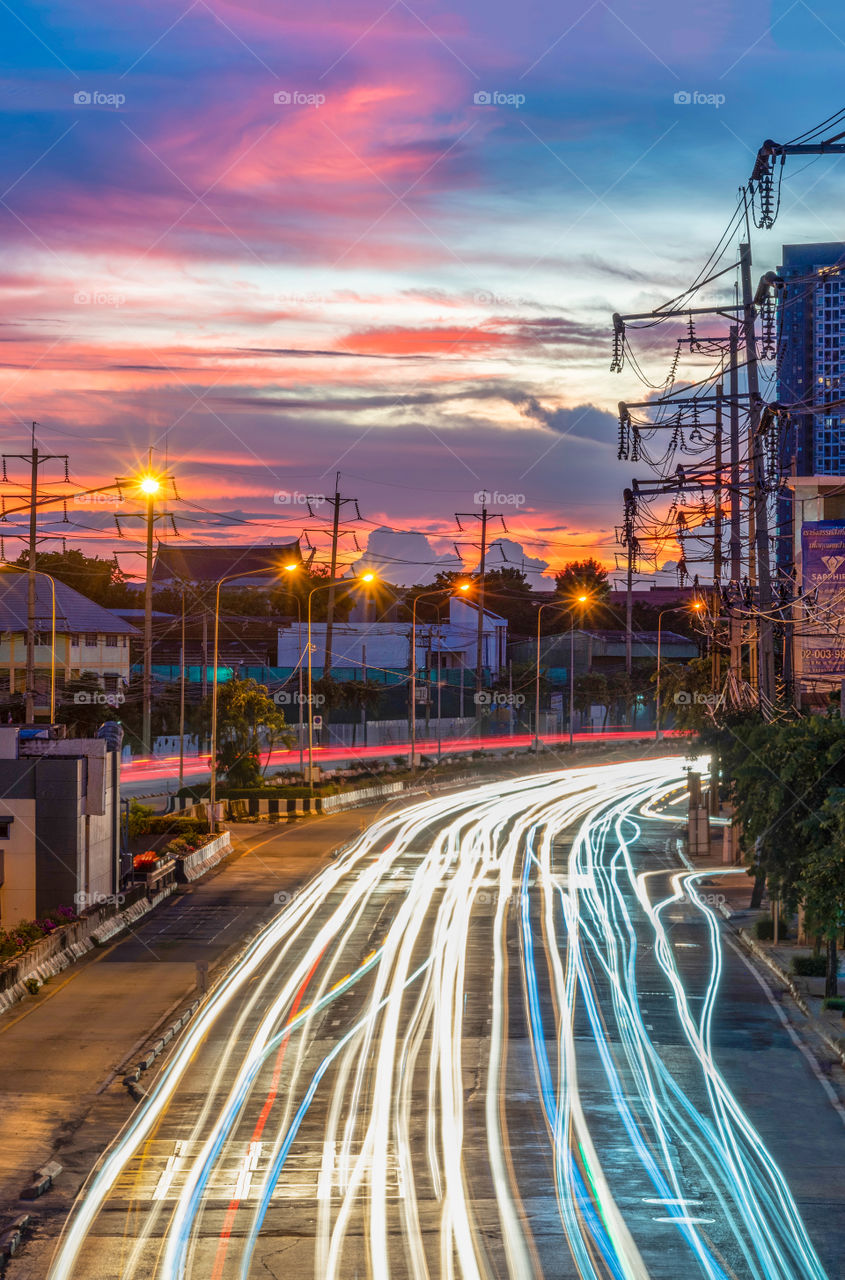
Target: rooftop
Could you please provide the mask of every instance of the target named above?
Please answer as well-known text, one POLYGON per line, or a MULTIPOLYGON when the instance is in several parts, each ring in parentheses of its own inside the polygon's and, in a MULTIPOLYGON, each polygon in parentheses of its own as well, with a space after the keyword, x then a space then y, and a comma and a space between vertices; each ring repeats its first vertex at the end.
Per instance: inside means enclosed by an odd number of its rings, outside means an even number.
MULTIPOLYGON (((111 611, 103 607, 69 586, 55 578, 56 632, 63 634, 74 633, 137 634, 137 629, 111 611)), ((0 573, 0 632, 24 632, 27 627, 28 575, 24 572, 0 573)), ((36 602, 35 615, 39 630, 49 629, 52 624, 52 592, 49 580, 39 575, 36 579, 36 602)))
POLYGON ((230 547, 186 546, 159 543, 153 570, 153 581, 159 585, 166 583, 181 583, 217 582, 231 576, 233 586, 243 577, 246 585, 261 586, 263 579, 262 570, 266 570, 266 580, 278 580, 284 565, 294 562, 300 564, 302 560, 298 539, 289 542, 269 545, 249 545, 230 547))

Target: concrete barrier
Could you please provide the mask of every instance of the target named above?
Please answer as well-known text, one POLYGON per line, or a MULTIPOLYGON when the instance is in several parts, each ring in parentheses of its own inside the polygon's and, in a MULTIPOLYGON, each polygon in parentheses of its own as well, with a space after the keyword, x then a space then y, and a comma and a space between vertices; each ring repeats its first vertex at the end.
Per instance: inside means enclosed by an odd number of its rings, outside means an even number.
POLYGON ((62 1167, 57 1161, 52 1161, 34 1172, 32 1182, 22 1189, 19 1198, 25 1200, 35 1199, 46 1193, 52 1186, 56 1177, 62 1173, 62 1167))
POLYGON ((227 831, 217 836, 201 847, 191 853, 184 855, 175 855, 177 880, 184 883, 198 879, 219 863, 226 856, 231 852, 231 834, 227 831))

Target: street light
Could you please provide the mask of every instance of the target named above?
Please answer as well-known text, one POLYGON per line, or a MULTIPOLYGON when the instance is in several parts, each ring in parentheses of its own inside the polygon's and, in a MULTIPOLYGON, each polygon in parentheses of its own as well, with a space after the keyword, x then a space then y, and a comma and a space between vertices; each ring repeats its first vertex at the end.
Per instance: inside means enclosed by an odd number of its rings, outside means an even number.
MULTIPOLYGON (((658 616, 658 630, 657 653, 655 710, 655 741, 660 741, 660 685, 661 663, 661 639, 662 619, 665 614, 671 612, 684 612, 687 606, 674 606, 661 611, 658 616)), ((705 606, 701 600, 693 600, 688 607, 697 613, 705 606)))
MULTIPOLYGON (((293 595, 297 610, 298 626, 298 649, 299 655, 298 668, 298 731, 299 767, 300 775, 303 771, 303 755, 304 751, 303 732, 303 677, 302 660, 303 656, 302 637, 302 616, 301 605, 298 595, 293 595)), ((297 571, 300 566, 296 562, 284 565, 284 572, 291 574, 297 571)))
POLYGON ((548 601, 539 605, 537 616, 536 662, 535 685, 535 725, 534 746, 535 754, 539 754, 540 743, 539 726, 540 704, 540 650, 541 628, 541 617, 543 609, 559 605, 559 601, 548 601))
MULTIPOLYGON (((309 791, 313 793, 313 711, 312 688, 312 644, 311 640, 312 626, 312 598, 318 591, 336 587, 337 583, 332 579, 328 582, 319 584, 308 593, 307 612, 308 688, 307 696, 308 716, 308 781, 309 791)), ((368 571, 356 579, 369 585, 377 580, 376 575, 373 571, 368 571)), ((324 664, 324 677, 326 673, 324 664)))
POLYGON ((145 754, 151 754, 152 651, 152 584, 154 513, 155 498, 161 488, 161 482, 154 474, 148 473, 138 479, 138 488, 146 500, 146 557, 144 623, 143 691, 142 749, 145 754))
MULTIPOLYGON (((571 748, 574 743, 574 679, 575 675, 574 668, 574 619, 570 631, 570 669, 569 692, 569 744, 571 748)), ((587 593, 581 593, 576 597, 574 602, 583 605, 589 603, 591 598, 587 593)))
MULTIPOLYGON (((212 688, 210 777, 209 798, 210 803, 209 830, 213 835, 215 826, 217 731, 218 681, 218 653, 220 594, 222 585, 227 582, 256 574, 266 575, 273 570, 268 566, 252 570, 245 570, 224 576, 217 581, 215 597, 212 688)), ((285 571, 291 571, 298 566, 285 566, 285 571)))
MULTIPOLYGON (((417 602, 421 599, 443 595, 443 587, 435 591, 425 592, 415 596, 412 601, 412 622, 410 640, 409 665, 411 678, 410 687, 410 767, 413 774, 415 767, 416 743, 416 610, 417 602)), ((470 589, 471 583, 463 583, 458 586, 458 590, 465 592, 470 589)), ((463 671, 460 676, 463 680, 463 671)))
POLYGON ((55 674, 56 632, 56 588, 53 576, 43 571, 24 569, 14 566, 4 564, 3 568, 19 572, 47 578, 51 586, 51 604, 52 608, 51 619, 52 632, 51 637, 50 701, 50 722, 54 722, 55 714, 55 689, 56 685, 55 674))

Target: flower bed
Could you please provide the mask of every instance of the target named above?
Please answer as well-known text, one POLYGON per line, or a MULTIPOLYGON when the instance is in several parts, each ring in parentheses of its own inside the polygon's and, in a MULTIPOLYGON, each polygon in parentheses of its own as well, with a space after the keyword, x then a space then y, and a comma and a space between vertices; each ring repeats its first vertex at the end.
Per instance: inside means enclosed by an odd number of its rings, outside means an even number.
POLYGON ((61 927, 80 918, 72 908, 60 906, 41 919, 33 921, 22 921, 9 931, 0 929, 0 961, 9 959, 21 954, 46 937, 50 936, 61 927))

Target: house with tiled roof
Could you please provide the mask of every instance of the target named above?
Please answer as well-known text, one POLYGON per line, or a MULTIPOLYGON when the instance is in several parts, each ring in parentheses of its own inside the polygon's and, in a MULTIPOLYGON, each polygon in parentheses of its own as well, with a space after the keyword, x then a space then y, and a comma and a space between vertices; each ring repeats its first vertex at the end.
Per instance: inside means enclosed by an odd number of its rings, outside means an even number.
MULTIPOLYGON (((86 673, 93 673, 99 677, 105 690, 114 691, 130 678, 130 639, 139 634, 137 628, 68 585, 55 578, 55 665, 57 689, 86 673)), ((0 697, 25 690, 28 601, 28 575, 24 572, 2 571, 0 575, 0 697)), ((53 632, 53 594, 50 581, 44 575, 36 578, 36 630, 35 663, 37 709, 46 709, 49 698, 53 632)))

